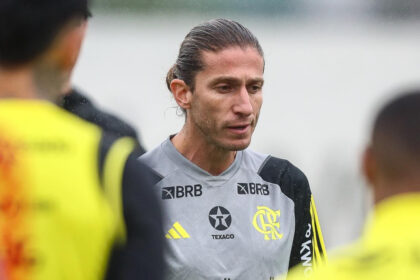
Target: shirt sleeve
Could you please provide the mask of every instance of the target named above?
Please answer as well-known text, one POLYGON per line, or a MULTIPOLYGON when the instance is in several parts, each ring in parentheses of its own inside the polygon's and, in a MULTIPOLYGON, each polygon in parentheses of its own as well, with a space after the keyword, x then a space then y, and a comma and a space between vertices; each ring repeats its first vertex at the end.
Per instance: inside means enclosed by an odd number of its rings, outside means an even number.
POLYGON ((290 195, 295 203, 295 232, 292 247, 289 265, 289 269, 296 266, 301 266, 301 271, 306 275, 310 274, 316 268, 323 263, 325 263, 327 258, 322 234, 312 193, 311 192, 307 178, 300 170, 289 163, 290 166, 282 177, 282 185, 293 186, 290 195))
POLYGON ((292 200, 294 204, 295 224, 295 228, 292 247, 289 262, 289 269, 299 265, 304 274, 310 274, 317 266, 326 261, 326 255, 324 243, 320 227, 314 202, 308 181, 304 173, 288 161, 274 157, 270 157, 266 162, 259 173, 264 180, 273 183, 278 184, 284 194, 292 200))
POLYGON ((164 241, 162 237, 161 210, 154 192, 152 190, 152 179, 148 171, 148 167, 137 161, 135 156, 133 155, 128 159, 124 170, 122 192, 124 219, 126 231, 125 242, 116 246, 113 251, 109 268, 108 279, 116 279, 120 280, 131 279, 162 279, 163 275, 163 247, 164 241))
POLYGON ((163 279, 163 251, 162 218, 160 206, 156 195, 153 191, 154 179, 152 171, 142 163, 136 160, 136 155, 132 153, 134 144, 131 138, 120 138, 109 145, 106 156, 103 156, 102 179, 105 192, 117 218, 117 239, 111 254, 106 275, 106 280, 115 279, 121 280, 140 279, 163 279))

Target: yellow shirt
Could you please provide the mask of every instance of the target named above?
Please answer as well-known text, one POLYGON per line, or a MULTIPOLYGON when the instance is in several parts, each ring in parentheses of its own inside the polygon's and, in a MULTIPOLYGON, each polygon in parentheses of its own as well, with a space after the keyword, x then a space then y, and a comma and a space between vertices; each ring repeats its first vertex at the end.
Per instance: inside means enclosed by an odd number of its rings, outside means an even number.
POLYGON ((385 200, 377 205, 370 219, 370 223, 367 227, 364 235, 357 243, 347 249, 343 250, 334 257, 330 258, 328 265, 317 270, 308 278, 302 278, 295 270, 286 280, 306 279, 325 280, 333 279, 352 280, 409 280, 420 279, 420 193, 412 193, 395 196, 385 200))
POLYGON ((118 220, 105 196, 100 181, 98 169, 99 148, 101 137, 100 129, 79 119, 49 103, 40 101, 21 101, 13 100, 0 100, 0 279, 24 280, 28 279, 43 280, 69 279, 73 280, 102 279, 104 274, 110 251, 116 235, 118 220))

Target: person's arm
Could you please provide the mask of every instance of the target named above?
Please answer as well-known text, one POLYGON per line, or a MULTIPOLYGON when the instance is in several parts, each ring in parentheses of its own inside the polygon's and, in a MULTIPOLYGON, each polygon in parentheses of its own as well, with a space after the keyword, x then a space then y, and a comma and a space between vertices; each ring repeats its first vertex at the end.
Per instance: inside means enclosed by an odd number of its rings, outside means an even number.
POLYGON ((289 163, 287 170, 282 177, 281 184, 292 186, 292 198, 295 203, 295 231, 289 265, 289 269, 295 266, 301 266, 304 274, 309 274, 319 265, 326 262, 326 253, 322 234, 313 197, 306 176, 296 167, 289 163))
POLYGON ((116 139, 106 134, 102 141, 102 150, 100 158, 100 170, 105 193, 117 218, 118 224, 117 240, 111 255, 106 276, 106 280, 147 279, 163 279, 163 236, 161 210, 156 196, 152 188, 155 182, 152 171, 148 167, 136 160, 136 156, 132 152, 134 144, 132 139, 127 137, 116 139))
POLYGON ((289 263, 289 269, 300 265, 304 273, 309 273, 319 264, 326 261, 326 255, 324 243, 317 216, 317 214, 308 181, 303 172, 286 160, 270 157, 266 162, 260 173, 261 177, 265 180, 279 185, 283 193, 294 202, 295 212, 295 230, 289 263))
POLYGON ((122 196, 123 211, 125 226, 125 242, 114 248, 109 267, 110 269, 106 279, 116 279, 120 280, 133 279, 162 279, 163 275, 163 231, 161 221, 161 210, 152 188, 152 181, 148 171, 148 167, 137 161, 135 156, 131 155, 127 161, 125 168, 123 177, 122 196))

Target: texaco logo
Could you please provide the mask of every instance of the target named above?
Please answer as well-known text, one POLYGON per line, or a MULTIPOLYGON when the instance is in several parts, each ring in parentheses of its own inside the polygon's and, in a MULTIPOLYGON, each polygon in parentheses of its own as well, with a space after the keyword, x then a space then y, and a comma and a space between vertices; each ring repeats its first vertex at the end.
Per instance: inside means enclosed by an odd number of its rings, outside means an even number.
POLYGON ((217 206, 213 208, 212 208, 209 213, 209 220, 211 225, 217 230, 222 231, 227 229, 231 226, 232 219, 231 215, 227 209, 221 206, 217 206))

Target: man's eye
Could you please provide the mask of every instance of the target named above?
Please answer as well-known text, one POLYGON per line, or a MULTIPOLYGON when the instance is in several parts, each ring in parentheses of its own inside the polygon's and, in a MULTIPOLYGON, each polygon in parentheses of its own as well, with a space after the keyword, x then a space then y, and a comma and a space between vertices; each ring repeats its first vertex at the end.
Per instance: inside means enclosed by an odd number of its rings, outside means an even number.
POLYGON ((222 85, 220 86, 219 86, 216 88, 218 92, 225 93, 230 92, 232 89, 232 87, 228 85, 222 85))
POLYGON ((257 85, 253 85, 249 87, 249 90, 252 94, 253 93, 259 92, 262 88, 261 86, 257 85))

